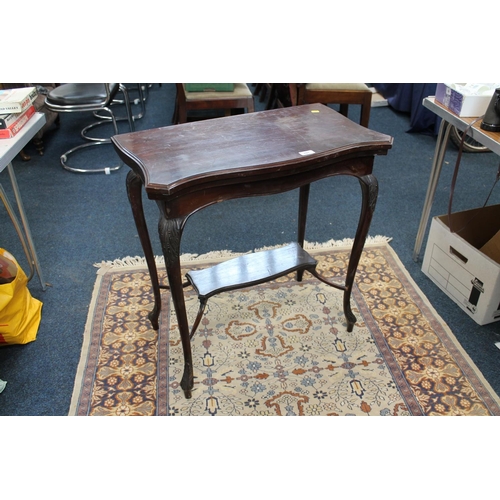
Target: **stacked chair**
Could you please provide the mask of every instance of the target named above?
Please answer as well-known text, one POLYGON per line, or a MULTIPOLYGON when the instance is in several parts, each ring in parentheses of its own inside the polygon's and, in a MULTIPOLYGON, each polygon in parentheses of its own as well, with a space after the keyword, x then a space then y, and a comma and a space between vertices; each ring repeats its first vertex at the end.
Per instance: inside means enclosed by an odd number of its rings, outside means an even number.
POLYGON ((126 117, 131 132, 135 130, 128 91, 124 84, 116 83, 67 83, 59 86, 50 91, 45 98, 45 105, 47 109, 59 113, 91 112, 98 113, 98 117, 103 119, 93 122, 81 131, 81 135, 85 142, 65 152, 60 158, 61 164, 66 170, 77 173, 97 173, 102 172, 108 174, 119 169, 121 164, 112 167, 76 168, 68 165, 68 157, 75 152, 88 147, 112 143, 110 137, 106 138, 92 137, 88 135, 90 130, 102 124, 112 122, 115 134, 118 134, 117 118, 110 107, 119 92, 123 93, 123 101, 125 105, 126 117), (101 111, 107 113, 106 117, 100 116, 101 111))

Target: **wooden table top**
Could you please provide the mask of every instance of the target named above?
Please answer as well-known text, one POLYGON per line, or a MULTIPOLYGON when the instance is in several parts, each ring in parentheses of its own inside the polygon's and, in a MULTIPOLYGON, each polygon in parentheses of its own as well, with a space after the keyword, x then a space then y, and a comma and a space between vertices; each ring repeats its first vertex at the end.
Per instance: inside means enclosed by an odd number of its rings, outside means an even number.
POLYGON ((192 186, 213 182, 231 184, 245 182, 245 178, 255 175, 286 175, 303 168, 314 168, 314 165, 351 155, 360 156, 370 156, 384 154, 392 147, 392 137, 364 128, 324 105, 314 104, 231 116, 117 135, 112 140, 121 159, 141 177, 149 198, 154 199, 176 194, 192 186))

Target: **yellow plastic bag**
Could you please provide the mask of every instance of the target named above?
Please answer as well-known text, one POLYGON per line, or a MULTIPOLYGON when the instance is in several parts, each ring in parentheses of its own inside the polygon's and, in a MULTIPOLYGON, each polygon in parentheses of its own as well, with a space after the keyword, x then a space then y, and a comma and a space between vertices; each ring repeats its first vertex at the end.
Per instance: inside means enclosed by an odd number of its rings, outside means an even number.
POLYGON ((28 278, 13 256, 5 250, 0 248, 0 345, 13 344, 25 344, 35 340, 41 319, 41 313, 42 303, 31 295, 27 287, 28 278))

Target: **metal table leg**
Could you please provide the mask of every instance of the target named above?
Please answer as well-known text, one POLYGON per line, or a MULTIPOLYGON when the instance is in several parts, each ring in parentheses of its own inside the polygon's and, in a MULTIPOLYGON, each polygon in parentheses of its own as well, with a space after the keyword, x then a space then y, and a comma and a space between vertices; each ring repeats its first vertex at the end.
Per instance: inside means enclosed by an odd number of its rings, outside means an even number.
POLYGON ((441 123, 437 140, 429 182, 426 196, 418 230, 413 255, 413 260, 417 263, 430 213, 442 167, 450 132, 452 125, 443 119, 441 123))
POLYGON ((22 230, 18 220, 2 186, 0 184, 0 195, 23 246, 30 268, 29 281, 33 276, 36 269, 43 290, 46 291, 46 284, 43 277, 41 268, 33 241, 30 229, 25 212, 19 189, 12 164, 11 162, 7 167, 22 224, 22 230))

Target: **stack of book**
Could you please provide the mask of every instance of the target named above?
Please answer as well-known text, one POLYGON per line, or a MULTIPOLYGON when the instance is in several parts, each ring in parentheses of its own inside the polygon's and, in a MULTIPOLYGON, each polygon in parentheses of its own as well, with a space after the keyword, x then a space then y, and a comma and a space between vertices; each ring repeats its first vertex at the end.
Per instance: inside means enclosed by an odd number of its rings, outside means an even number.
POLYGON ((35 113, 34 102, 38 94, 36 87, 19 88, 0 90, 0 139, 8 139, 13 137, 25 126, 28 121, 35 113))

